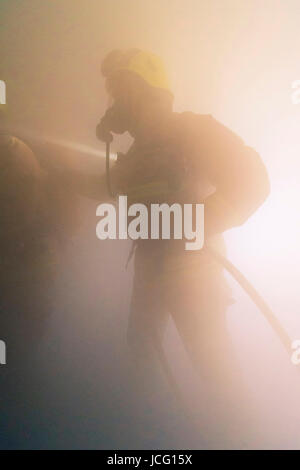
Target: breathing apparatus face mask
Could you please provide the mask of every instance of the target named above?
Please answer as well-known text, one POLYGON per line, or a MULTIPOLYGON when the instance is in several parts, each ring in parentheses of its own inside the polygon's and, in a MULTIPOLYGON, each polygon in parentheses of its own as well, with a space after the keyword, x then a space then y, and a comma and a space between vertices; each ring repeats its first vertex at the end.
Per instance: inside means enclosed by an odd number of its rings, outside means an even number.
POLYGON ((127 131, 133 135, 142 117, 145 106, 147 107, 147 97, 149 97, 149 86, 144 83, 142 79, 127 71, 117 73, 119 74, 106 80, 106 88, 113 104, 107 110, 97 127, 96 133, 98 138, 103 141, 111 141, 112 137, 111 132, 121 134, 127 131))
POLYGON ((107 110, 101 120, 96 129, 96 134, 99 139, 106 142, 111 142, 113 137, 111 133, 122 134, 128 130, 130 126, 130 118, 129 93, 123 80, 109 79, 106 83, 106 88, 110 98, 111 105, 107 110))

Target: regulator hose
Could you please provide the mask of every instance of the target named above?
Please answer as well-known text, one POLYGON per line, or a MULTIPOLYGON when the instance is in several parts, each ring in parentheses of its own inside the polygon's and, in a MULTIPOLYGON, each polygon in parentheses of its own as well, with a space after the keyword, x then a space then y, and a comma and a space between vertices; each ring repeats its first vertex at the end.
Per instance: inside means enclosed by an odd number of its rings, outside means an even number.
POLYGON ((106 141, 106 181, 108 194, 113 198, 115 197, 112 190, 110 176, 110 141, 106 141))

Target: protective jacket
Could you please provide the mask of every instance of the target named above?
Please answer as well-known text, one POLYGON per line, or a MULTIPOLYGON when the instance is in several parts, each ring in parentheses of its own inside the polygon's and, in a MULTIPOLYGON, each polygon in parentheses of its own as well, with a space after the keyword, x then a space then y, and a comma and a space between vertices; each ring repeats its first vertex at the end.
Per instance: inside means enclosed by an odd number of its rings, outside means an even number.
MULTIPOLYGON (((134 142, 128 153, 120 157, 112 171, 112 179, 117 193, 128 195, 128 205, 138 201, 145 204, 156 203, 204 203, 205 213, 205 242, 217 249, 224 254, 225 250, 222 233, 226 230, 244 223, 263 202, 269 193, 269 181, 265 167, 258 153, 247 145, 236 135, 209 115, 200 115, 189 112, 174 113, 164 129, 160 129, 159 135, 148 142, 134 142)), ((228 290, 221 274, 222 268, 204 252, 191 252, 184 250, 184 243, 180 240, 140 240, 138 244, 138 250, 143 252, 145 277, 152 282, 162 281, 168 285, 181 286, 193 282, 203 286, 207 297, 208 289, 213 297, 218 292, 228 298, 228 290), (162 251, 159 257, 153 256, 153 249, 162 251), (154 259, 160 260, 157 267, 152 266, 154 259), (153 248, 159 245, 164 248, 153 248), (147 263, 147 252, 150 259, 147 263)))

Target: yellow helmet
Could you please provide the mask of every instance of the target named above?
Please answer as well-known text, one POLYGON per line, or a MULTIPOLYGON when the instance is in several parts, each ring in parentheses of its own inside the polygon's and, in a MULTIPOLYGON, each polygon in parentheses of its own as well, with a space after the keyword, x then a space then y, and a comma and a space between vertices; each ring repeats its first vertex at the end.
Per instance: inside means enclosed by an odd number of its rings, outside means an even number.
POLYGON ((155 54, 137 49, 130 49, 126 51, 118 50, 111 51, 105 58, 102 63, 101 70, 104 77, 109 78, 116 72, 127 70, 141 77, 146 83, 152 87, 165 90, 172 94, 170 87, 170 83, 162 60, 155 54))

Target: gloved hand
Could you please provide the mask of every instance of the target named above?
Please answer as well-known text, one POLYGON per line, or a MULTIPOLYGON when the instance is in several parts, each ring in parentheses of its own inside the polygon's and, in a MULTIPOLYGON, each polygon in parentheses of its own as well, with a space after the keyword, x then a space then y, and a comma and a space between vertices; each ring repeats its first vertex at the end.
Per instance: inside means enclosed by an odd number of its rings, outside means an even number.
POLYGON ((96 134, 98 139, 105 142, 110 142, 114 139, 112 133, 121 134, 127 131, 130 131, 130 124, 131 118, 127 108, 122 101, 118 101, 109 108, 107 110, 101 120, 96 129, 96 134))
POLYGON ((96 135, 98 139, 106 143, 111 143, 113 140, 113 136, 111 132, 108 129, 105 122, 104 123, 102 119, 98 125, 97 124, 96 131, 96 135))

